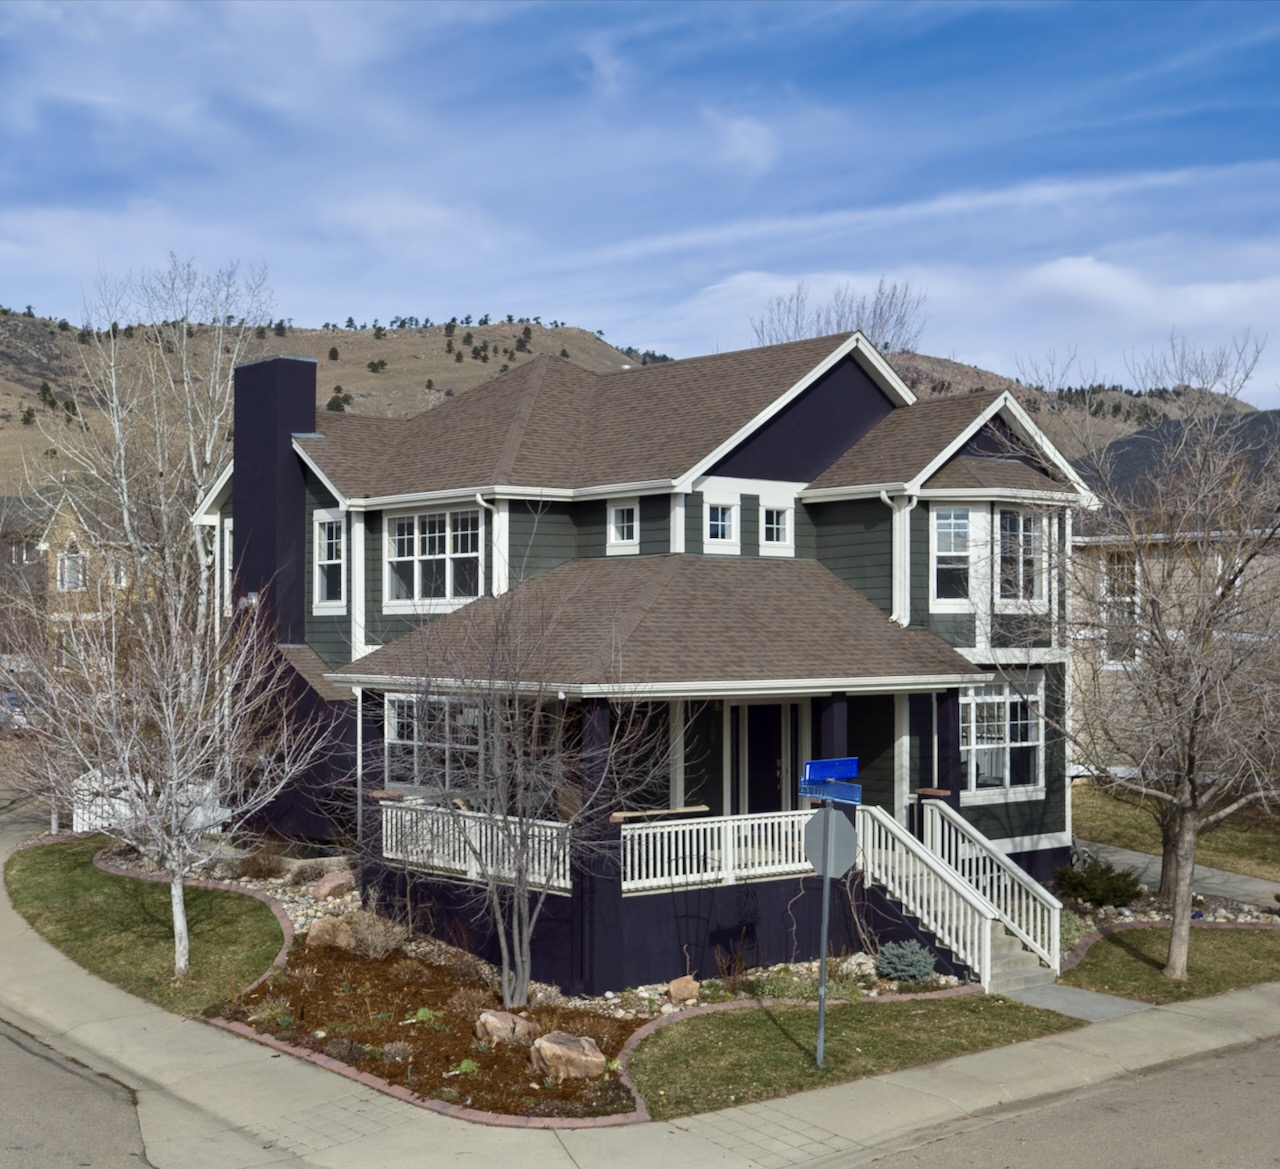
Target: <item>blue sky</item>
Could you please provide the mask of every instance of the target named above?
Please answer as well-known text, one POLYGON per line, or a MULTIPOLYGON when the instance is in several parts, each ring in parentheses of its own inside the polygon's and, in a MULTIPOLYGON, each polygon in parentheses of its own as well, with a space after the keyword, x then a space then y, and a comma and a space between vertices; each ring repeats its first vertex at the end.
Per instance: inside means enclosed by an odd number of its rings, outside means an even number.
POLYGON ((816 297, 843 281, 909 280, 929 297, 923 350, 1016 375, 1019 363, 1072 350, 1105 381, 1126 381, 1124 354, 1158 345, 1176 327, 1206 346, 1248 329, 1271 337, 1249 400, 1280 405, 1280 3, 1266 3, 670 3, 106 3, 0 3, 0 303, 81 321, 98 277, 162 264, 171 251, 211 269, 231 261, 268 266, 278 314, 311 327, 332 320, 517 313, 602 329, 609 340, 684 356, 751 345, 750 315, 805 279, 816 297))

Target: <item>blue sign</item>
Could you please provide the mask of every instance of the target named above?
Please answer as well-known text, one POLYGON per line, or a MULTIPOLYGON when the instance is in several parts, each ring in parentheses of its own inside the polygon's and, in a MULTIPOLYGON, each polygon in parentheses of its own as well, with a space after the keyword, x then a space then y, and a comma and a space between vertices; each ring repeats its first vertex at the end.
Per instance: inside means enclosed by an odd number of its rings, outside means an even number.
POLYGON ((858 805, 862 803, 862 789, 860 784, 847 782, 858 776, 858 758, 853 757, 807 761, 805 765, 804 775, 799 784, 799 797, 858 805))

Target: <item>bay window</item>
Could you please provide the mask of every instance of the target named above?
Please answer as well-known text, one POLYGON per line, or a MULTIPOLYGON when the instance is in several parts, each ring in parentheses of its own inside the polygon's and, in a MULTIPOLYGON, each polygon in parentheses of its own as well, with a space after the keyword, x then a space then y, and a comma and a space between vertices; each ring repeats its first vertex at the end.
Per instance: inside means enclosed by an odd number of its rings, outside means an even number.
POLYGON ((999 513, 999 598, 1009 600, 1041 600, 1045 596, 1042 529, 1042 521, 1036 514, 1020 510, 1001 509, 999 513))

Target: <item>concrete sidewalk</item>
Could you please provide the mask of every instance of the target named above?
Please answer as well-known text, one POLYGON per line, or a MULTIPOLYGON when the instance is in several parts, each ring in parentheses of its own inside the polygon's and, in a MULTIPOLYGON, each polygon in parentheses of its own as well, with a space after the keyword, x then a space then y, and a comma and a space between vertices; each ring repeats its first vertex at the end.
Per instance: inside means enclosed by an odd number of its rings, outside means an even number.
MULTIPOLYGON (((1193 875, 1193 890, 1204 895, 1220 897, 1252 905, 1264 911, 1280 908, 1276 898, 1280 893, 1280 884, 1196 864, 1193 875)), ((1152 889, 1160 883, 1161 857, 1114 846, 1082 841, 1083 846, 1118 869, 1132 869, 1143 883, 1152 889)))
MULTIPOLYGON (((655 1164, 730 1169, 852 1163, 917 1143, 935 1126, 966 1121, 990 1110, 1094 1084, 1169 1062, 1280 1035, 1280 983, 1189 1004, 1147 1009, 1064 1034, 765 1103, 670 1122, 584 1130, 515 1130, 475 1125, 415 1108, 308 1064, 145 1004, 84 972, 39 938, 15 912, 5 895, 0 898, 0 1015, 55 1048, 134 1089, 148 1156, 157 1169, 245 1169, 266 1165, 375 1169, 413 1169, 463 1158, 473 1165, 518 1164, 524 1169, 574 1169, 606 1163, 613 1169, 652 1169, 655 1164)), ((42 825, 19 806, 0 818, 0 856, 42 825)))

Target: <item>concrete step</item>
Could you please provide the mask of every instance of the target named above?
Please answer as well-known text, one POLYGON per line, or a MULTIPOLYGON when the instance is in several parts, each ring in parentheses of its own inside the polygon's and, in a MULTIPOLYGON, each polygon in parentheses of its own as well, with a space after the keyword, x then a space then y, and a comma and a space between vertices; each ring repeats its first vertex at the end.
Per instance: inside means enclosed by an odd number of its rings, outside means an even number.
POLYGON ((1021 973, 1010 972, 1006 974, 993 972, 989 987, 989 993, 1000 994, 1029 987, 1053 984, 1058 978, 1049 968, 1041 965, 1036 970, 1029 969, 1021 973))

